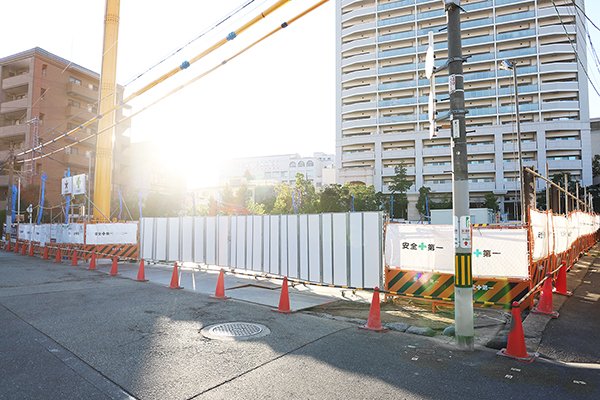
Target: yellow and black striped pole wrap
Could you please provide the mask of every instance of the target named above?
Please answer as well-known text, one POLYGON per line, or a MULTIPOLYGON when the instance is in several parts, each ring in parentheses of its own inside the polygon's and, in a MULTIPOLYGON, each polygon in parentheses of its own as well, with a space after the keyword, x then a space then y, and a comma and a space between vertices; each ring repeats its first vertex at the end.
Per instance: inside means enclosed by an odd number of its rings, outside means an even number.
POLYGON ((460 287, 472 287, 472 273, 471 254, 466 253, 462 254, 455 254, 455 286, 460 287))

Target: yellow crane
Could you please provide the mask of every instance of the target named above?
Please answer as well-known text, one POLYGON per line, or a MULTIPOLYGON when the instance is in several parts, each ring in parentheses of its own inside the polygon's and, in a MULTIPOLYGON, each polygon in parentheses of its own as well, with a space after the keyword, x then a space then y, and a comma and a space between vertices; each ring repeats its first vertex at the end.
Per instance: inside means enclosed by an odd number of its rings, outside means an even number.
POLYGON ((120 0, 107 0, 105 12, 105 30, 103 50, 99 107, 100 115, 109 112, 104 117, 100 119, 98 131, 102 132, 97 138, 95 161, 94 198, 94 218, 98 220, 105 220, 110 214, 112 159, 114 136, 114 110, 116 102, 116 74, 120 0))

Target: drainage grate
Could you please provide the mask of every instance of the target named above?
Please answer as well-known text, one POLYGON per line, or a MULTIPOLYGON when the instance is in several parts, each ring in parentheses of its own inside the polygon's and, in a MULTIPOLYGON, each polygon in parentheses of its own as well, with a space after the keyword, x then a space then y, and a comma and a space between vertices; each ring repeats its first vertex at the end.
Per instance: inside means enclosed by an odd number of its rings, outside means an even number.
POLYGON ((209 326, 201 330, 201 333, 206 337, 214 339, 236 340, 262 337, 270 333, 270 331, 266 326, 258 324, 242 322, 233 322, 229 323, 223 323, 209 326))

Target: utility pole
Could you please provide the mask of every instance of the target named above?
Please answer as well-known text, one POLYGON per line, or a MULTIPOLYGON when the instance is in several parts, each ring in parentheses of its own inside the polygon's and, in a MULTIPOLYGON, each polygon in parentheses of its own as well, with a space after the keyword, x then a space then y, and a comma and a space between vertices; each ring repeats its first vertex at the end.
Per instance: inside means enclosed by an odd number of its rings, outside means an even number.
POLYGON ((12 217, 13 181, 14 177, 14 150, 10 148, 8 161, 9 167, 7 198, 6 221, 6 230, 5 235, 12 231, 11 230, 12 222, 13 224, 12 217))
POLYGON ((455 331, 456 343, 459 349, 474 351, 473 302, 471 250, 471 227, 469 201, 468 171, 465 114, 463 63, 460 20, 460 0, 445 0, 445 10, 447 14, 449 82, 451 131, 453 172, 453 209, 455 225, 458 221, 458 230, 455 234, 459 235, 458 245, 455 249, 455 331))

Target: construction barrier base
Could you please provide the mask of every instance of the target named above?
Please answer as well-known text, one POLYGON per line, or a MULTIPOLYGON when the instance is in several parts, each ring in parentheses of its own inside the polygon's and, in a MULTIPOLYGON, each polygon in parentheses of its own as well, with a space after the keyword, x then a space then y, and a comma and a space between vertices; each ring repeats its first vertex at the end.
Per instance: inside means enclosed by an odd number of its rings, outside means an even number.
POLYGON ((556 290, 556 288, 553 289, 553 294, 561 295, 563 296, 570 297, 574 294, 573 293, 569 291, 565 292, 560 292, 556 290))
POLYGON ((365 330, 373 332, 382 333, 387 332, 390 330, 386 328, 377 329, 371 328, 370 328, 366 326, 361 326, 357 328, 361 330, 365 330))
POLYGON ((502 349, 496 353, 496 355, 505 357, 517 360, 523 362, 528 363, 532 363, 539 355, 540 354, 536 352, 532 354, 528 353, 530 355, 527 357, 518 357, 509 355, 504 353, 506 350, 506 348, 502 349))
POLYGON ((559 313, 556 311, 551 312, 547 312, 541 311, 536 308, 532 308, 531 312, 536 314, 548 316, 556 319, 557 318, 559 317, 559 313))

